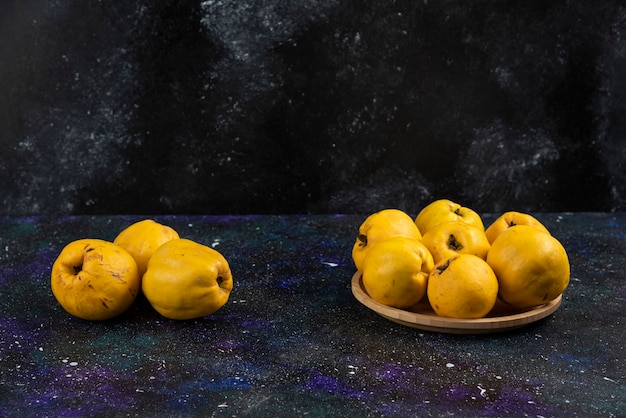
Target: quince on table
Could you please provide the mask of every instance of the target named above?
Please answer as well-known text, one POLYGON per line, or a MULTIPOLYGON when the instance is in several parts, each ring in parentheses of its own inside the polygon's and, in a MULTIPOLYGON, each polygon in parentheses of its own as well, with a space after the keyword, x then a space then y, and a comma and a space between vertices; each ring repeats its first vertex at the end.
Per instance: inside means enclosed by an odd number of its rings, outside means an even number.
POLYGON ((81 239, 70 243, 64 247, 52 266, 51 277, 51 287, 53 295, 64 309, 73 316, 88 320, 106 320, 119 315, 128 309, 135 300, 140 288, 140 279, 136 263, 132 256, 124 249, 110 242, 98 239, 81 239))
POLYGON ((137 263, 140 277, 142 277, 146 270, 148 261, 154 252, 163 244, 173 239, 179 238, 179 234, 172 228, 161 224, 151 219, 146 219, 132 224, 120 232, 113 242, 128 251, 133 257, 137 263))
POLYGON ((496 220, 491 223, 485 232, 489 243, 492 244, 499 234, 511 227, 517 225, 526 225, 534 227, 544 232, 549 233, 548 229, 538 220, 530 214, 514 211, 508 211, 499 216, 496 220))
POLYGON ((168 241, 157 249, 150 259, 142 281, 142 291, 152 306, 164 317, 181 320, 198 318, 214 313, 227 303, 233 286, 233 279, 229 264, 222 254, 215 250, 191 240, 181 238, 168 241))
POLYGON ((434 227, 424 234, 421 242, 426 246, 433 256, 434 262, 437 263, 444 259, 447 259, 459 254, 473 254, 485 260, 490 246, 484 230, 469 223, 458 221, 452 221, 439 224, 434 227))
POLYGON ((403 237, 417 240, 421 240, 422 236, 418 228, 411 217, 406 213, 398 209, 385 209, 368 216, 359 228, 358 235, 352 249, 352 257, 358 271, 362 271, 364 258, 369 250, 379 243, 394 237, 403 237))
POLYGON ((423 208, 418 214, 415 219, 415 223, 422 234, 423 235, 436 226, 443 223, 455 221, 464 222, 482 229, 484 229, 484 225, 479 214, 472 209, 463 206, 448 199, 440 199, 432 202, 423 208))
POLYGON ((570 274, 570 266, 567 254, 561 243, 548 233, 530 225, 515 225, 500 233, 493 243, 487 255, 487 262, 493 269, 500 284, 499 295, 502 301, 515 307, 522 309, 549 303, 563 293, 569 284, 570 274))
POLYGON ((468 319, 477 319, 486 316, 494 307, 497 299, 499 284, 493 270, 486 261, 474 255, 468 254, 460 254, 448 259, 443 260, 434 267, 429 278, 427 293, 430 304, 437 315, 445 317, 468 319))
POLYGON ((382 242, 370 249, 364 258, 362 276, 363 286, 371 298, 382 304, 402 309, 411 307, 420 301, 426 293, 429 274, 433 267, 434 263, 431 255, 424 245, 414 239, 403 237, 395 237, 382 242))

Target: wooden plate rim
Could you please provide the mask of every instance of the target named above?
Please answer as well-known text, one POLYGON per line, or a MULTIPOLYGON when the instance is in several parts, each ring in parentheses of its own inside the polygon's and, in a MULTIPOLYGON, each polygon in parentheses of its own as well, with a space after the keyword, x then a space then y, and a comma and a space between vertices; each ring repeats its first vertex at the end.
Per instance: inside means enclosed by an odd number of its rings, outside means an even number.
POLYGON ((435 313, 429 314, 420 314, 384 305, 372 299, 367 293, 363 286, 360 272, 357 271, 353 276, 351 282, 352 292, 357 300, 370 309, 387 319, 405 326, 431 331, 450 333, 464 334, 501 332, 519 328, 549 316, 558 309, 562 301, 562 295, 560 295, 550 303, 508 315, 482 318, 478 319, 463 319, 439 317, 435 313))

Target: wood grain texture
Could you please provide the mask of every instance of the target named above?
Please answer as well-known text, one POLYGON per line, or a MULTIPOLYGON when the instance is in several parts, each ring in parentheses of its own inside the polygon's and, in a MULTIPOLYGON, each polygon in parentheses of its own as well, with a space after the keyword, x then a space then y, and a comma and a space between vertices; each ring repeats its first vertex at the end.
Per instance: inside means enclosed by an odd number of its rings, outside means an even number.
POLYGON ((557 310, 562 301, 562 294, 554 300, 547 304, 525 310, 514 310, 499 301, 494 308, 485 318, 475 319, 466 319, 448 318, 437 316, 425 298, 408 310, 404 310, 384 305, 372 299, 367 293, 363 285, 360 272, 356 272, 352 278, 352 292, 356 299, 370 309, 387 319, 402 325, 429 331, 459 334, 480 334, 500 332, 516 329, 547 317, 557 310))

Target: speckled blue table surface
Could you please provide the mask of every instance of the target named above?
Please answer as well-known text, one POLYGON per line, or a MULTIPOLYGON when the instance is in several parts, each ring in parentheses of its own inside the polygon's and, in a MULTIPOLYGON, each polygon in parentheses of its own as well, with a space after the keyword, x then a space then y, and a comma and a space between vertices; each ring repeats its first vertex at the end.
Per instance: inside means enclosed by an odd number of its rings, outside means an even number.
POLYGON ((128 216, 0 218, 0 416, 353 416, 604 416, 626 416, 626 215, 622 213, 535 214, 565 246, 571 261, 571 281, 560 308, 549 317, 516 330, 486 335, 452 335, 419 330, 390 322, 359 303, 351 293, 350 281, 354 271, 350 253, 362 215, 246 216, 165 216, 153 218, 175 228, 181 235, 218 249, 229 261, 236 281, 228 304, 213 315, 190 321, 172 321, 159 316, 142 297, 122 316, 106 322, 88 322, 71 317, 56 303, 49 286, 51 265, 65 244, 79 238, 113 239, 122 228, 145 217, 128 216))

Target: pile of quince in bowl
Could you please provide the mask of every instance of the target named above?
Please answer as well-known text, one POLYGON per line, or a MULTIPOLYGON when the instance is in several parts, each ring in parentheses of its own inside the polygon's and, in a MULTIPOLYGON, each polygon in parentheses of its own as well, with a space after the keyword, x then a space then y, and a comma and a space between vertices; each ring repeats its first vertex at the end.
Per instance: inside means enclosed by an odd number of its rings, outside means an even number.
POLYGON ((122 314, 132 305, 141 290, 154 309, 166 318, 181 320, 198 318, 214 313, 227 303, 233 284, 233 280, 229 264, 222 254, 212 248, 182 237, 172 228, 146 218, 127 227, 112 241, 88 238, 73 241, 64 247, 53 264, 51 274, 51 286, 53 295, 64 309, 73 316, 88 320, 106 320, 122 314))
POLYGON ((384 305, 407 310, 426 298, 436 315, 449 318, 476 319, 487 316, 499 300, 515 311, 521 311, 549 303, 559 297, 568 286, 570 277, 569 259, 563 246, 538 219, 529 214, 512 211, 502 214, 485 229, 481 216, 475 211, 447 199, 439 199, 425 206, 414 219, 400 209, 385 209, 370 215, 361 225, 351 254, 357 270, 361 273, 363 287, 372 299, 384 305))

